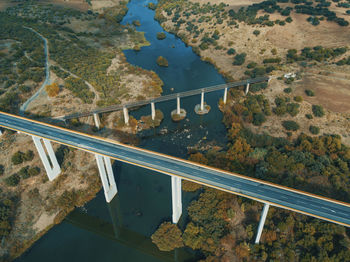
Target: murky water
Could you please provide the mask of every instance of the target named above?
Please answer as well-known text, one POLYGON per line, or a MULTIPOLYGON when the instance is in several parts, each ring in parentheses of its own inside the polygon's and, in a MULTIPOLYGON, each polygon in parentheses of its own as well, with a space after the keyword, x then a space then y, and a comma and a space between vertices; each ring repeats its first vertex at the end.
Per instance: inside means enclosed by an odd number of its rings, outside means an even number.
MULTIPOLYGON (((83 208, 79 208, 75 211, 62 223, 56 226, 45 235, 30 249, 16 261, 49 261, 53 262, 64 261, 126 261, 162 261, 173 260, 182 261, 188 256, 181 251, 173 252, 160 252, 152 246, 149 238, 162 221, 171 220, 171 191, 170 180, 168 176, 151 171, 121 163, 114 163, 114 169, 119 192, 117 197, 107 206, 102 192, 83 208)), ((146 7, 150 1, 132 0, 128 6, 129 10, 122 23, 130 23, 134 20, 139 20, 142 25, 136 29, 145 32, 146 39, 152 44, 147 47, 142 47, 140 51, 128 50, 124 52, 130 63, 156 72, 164 82, 163 94, 169 94, 173 92, 180 92, 223 83, 225 82, 213 66, 200 60, 198 56, 178 38, 171 34, 166 33, 166 40, 157 40, 156 33, 164 31, 154 18, 154 12, 146 7), (169 68, 159 67, 156 63, 157 56, 163 56, 169 61, 169 68)), ((216 145, 226 145, 225 128, 221 122, 222 116, 217 106, 219 98, 223 96, 223 92, 215 92, 205 96, 205 100, 211 107, 210 114, 203 116, 197 116, 194 111, 194 106, 200 103, 200 96, 192 97, 181 100, 181 107, 187 111, 187 118, 179 123, 172 123, 169 113, 176 108, 176 100, 156 104, 156 108, 161 110, 164 114, 165 118, 160 127, 140 133, 141 147, 179 157, 186 158, 187 147, 214 140, 216 145)), ((130 113, 137 118, 150 114, 150 105, 130 113)), ((183 193, 183 200, 184 211, 195 194, 183 193)))

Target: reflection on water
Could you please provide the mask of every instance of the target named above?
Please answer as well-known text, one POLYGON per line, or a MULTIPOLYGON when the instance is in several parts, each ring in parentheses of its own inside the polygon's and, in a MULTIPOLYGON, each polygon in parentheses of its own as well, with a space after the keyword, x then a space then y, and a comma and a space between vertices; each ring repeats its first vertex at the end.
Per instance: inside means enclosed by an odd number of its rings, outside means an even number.
MULTIPOLYGON (((118 196, 108 205, 105 201, 103 192, 99 193, 96 198, 86 204, 84 208, 79 208, 70 214, 64 222, 56 226, 40 239, 32 248, 16 261, 35 262, 47 261, 54 262, 69 261, 102 262, 117 261, 126 262, 143 261, 177 261, 198 260, 194 252, 184 249, 180 249, 175 252, 160 252, 150 240, 150 236, 163 221, 171 221, 171 191, 170 178, 165 175, 126 164, 115 162, 113 167, 118 189, 118 196)), ((164 82, 164 94, 190 90, 212 85, 224 83, 223 79, 211 65, 200 60, 198 56, 178 38, 171 34, 166 33, 166 39, 157 41, 156 34, 164 30, 154 19, 154 11, 150 10, 145 6, 151 1, 141 0, 132 0, 128 5, 129 10, 122 23, 130 23, 134 20, 139 20, 142 25, 136 29, 145 32, 146 39, 152 44, 146 47, 142 47, 140 51, 128 50, 124 52, 128 61, 143 68, 155 71, 164 82), (157 67, 156 60, 159 55, 166 57, 169 62, 169 68, 157 67)), ((187 119, 178 123, 173 123, 170 118, 170 113, 176 106, 176 101, 156 104, 156 108, 163 111, 165 118, 160 127, 142 132, 140 146, 149 149, 175 156, 186 158, 187 147, 215 140, 215 144, 225 146, 225 128, 221 122, 222 116, 217 106, 219 98, 223 96, 223 92, 206 94, 205 100, 212 108, 209 114, 204 116, 197 116, 194 111, 194 106, 200 102, 200 96, 186 98, 181 100, 181 107, 187 111, 187 119)), ((183 212, 182 221, 186 219, 186 209, 189 202, 197 195, 192 193, 183 193, 183 212)), ((142 115, 150 115, 150 107, 146 106, 130 113, 138 119, 142 115)))

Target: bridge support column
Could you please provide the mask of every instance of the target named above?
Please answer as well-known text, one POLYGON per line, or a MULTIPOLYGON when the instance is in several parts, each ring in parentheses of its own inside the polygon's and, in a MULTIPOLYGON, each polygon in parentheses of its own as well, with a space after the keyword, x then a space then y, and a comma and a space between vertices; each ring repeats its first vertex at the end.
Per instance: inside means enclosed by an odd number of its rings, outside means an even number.
POLYGON ((180 102, 180 97, 177 97, 177 108, 176 113, 179 114, 181 113, 180 102))
POLYGON ((250 84, 248 83, 247 82, 245 93, 245 95, 247 95, 249 91, 250 84))
POLYGON ((0 136, 2 136, 3 132, 1 128, 0 129, 0 136))
POLYGON ((226 104, 227 100, 227 94, 228 88, 225 88, 224 91, 223 103, 226 104))
POLYGON ((117 189, 114 177, 113 170, 111 165, 111 161, 109 157, 103 156, 96 154, 95 155, 95 156, 97 163, 98 168, 103 187, 106 200, 109 203, 117 193, 117 189))
POLYGON ((171 176, 172 197, 172 221, 175 225, 178 222, 181 216, 182 212, 182 197, 181 182, 181 178, 175 176, 171 176))
POLYGON ((34 143, 41 159, 45 169, 48 177, 51 182, 53 180, 60 174, 61 170, 51 144, 49 140, 44 139, 34 136, 32 136, 33 140, 34 143), (45 151, 41 140, 43 140, 46 149, 46 153, 45 151))
POLYGON ((262 211, 260 220, 258 228, 258 230, 255 241, 255 244, 257 244, 259 243, 262 232, 266 218, 269 208, 270 205, 266 203, 265 203, 262 211))
POLYGON ((128 109, 125 107, 123 107, 124 120, 126 125, 130 124, 129 123, 129 116, 128 109))
POLYGON ((153 102, 151 102, 151 114, 152 120, 155 120, 156 113, 155 110, 155 103, 153 102))
POLYGON ((201 96, 201 105, 200 106, 202 112, 204 109, 204 91, 202 91, 201 96))
POLYGON ((93 114, 93 116, 95 125, 99 130, 100 126, 100 119, 98 114, 96 113, 93 114))

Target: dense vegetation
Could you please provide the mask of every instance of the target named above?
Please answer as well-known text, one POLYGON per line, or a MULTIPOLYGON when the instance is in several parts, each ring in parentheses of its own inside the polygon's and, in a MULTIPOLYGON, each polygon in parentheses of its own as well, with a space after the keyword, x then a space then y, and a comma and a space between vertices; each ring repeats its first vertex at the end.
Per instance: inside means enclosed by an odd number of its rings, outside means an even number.
POLYGON ((4 239, 4 237, 8 236, 12 228, 14 216, 15 208, 15 200, 14 198, 10 198, 7 196, 1 195, 0 202, 0 239, 4 239))

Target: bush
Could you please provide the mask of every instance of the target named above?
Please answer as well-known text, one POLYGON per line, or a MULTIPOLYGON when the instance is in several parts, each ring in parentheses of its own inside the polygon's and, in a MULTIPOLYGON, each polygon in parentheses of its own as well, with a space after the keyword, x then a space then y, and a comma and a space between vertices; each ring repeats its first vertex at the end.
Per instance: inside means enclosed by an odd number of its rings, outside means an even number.
POLYGON ((135 20, 131 23, 135 26, 140 26, 141 25, 139 20, 135 20))
POLYGON ((313 118, 312 114, 305 114, 305 117, 308 119, 313 119, 313 118))
POLYGON ((37 176, 40 172, 40 168, 36 167, 33 167, 28 169, 28 173, 30 177, 35 176, 37 176))
POLYGON ((252 62, 248 63, 247 68, 249 69, 254 68, 258 65, 257 64, 256 62, 252 62))
POLYGON ((0 165, 0 176, 4 174, 4 166, 2 165, 0 165))
POLYGON ((300 96, 295 96, 294 99, 294 101, 298 102, 302 102, 303 100, 304 99, 300 96))
POLYGON ((9 186, 14 186, 18 185, 19 181, 20 183, 20 178, 18 174, 14 174, 5 179, 5 183, 9 186))
POLYGON ((266 118, 264 114, 260 112, 253 115, 253 124, 257 126, 259 126, 266 121, 266 118))
POLYGON ((306 89, 305 92, 306 95, 309 96, 314 96, 315 95, 313 91, 308 89, 306 89))
POLYGON ((286 109, 289 114, 294 117, 295 116, 299 113, 299 109, 300 105, 296 103, 289 103, 288 102, 287 107, 286 109))
POLYGON ((19 151, 18 151, 12 156, 11 160, 14 165, 17 165, 23 163, 23 159, 24 153, 19 151))
POLYGON ((29 166, 27 166, 22 168, 21 168, 18 174, 22 179, 26 179, 30 177, 29 173, 28 172, 29 166))
POLYGON ((167 59, 161 56, 160 55, 157 59, 157 64, 160 66, 164 67, 168 67, 168 63, 167 59))
POLYGON ((232 55, 236 53, 235 49, 234 48, 230 48, 229 50, 228 48, 227 54, 232 55))
POLYGON ((320 129, 318 129, 320 128, 312 125, 310 125, 309 130, 311 133, 317 135, 315 134, 319 134, 320 129))
POLYGON ((242 54, 237 54, 234 58, 233 66, 234 65, 241 65, 245 62, 246 54, 247 53, 240 53, 242 54))
POLYGON ((162 40, 166 38, 166 34, 163 32, 158 32, 157 34, 157 38, 158 40, 162 40))
POLYGON ((289 88, 285 88, 284 91, 286 93, 291 93, 292 92, 292 88, 288 87, 289 88))
POLYGON ((260 31, 258 30, 254 30, 253 33, 256 37, 257 36, 260 34, 260 31))
POLYGON ((33 160, 34 156, 34 155, 33 151, 29 150, 23 155, 23 161, 29 161, 33 160))
POLYGON ((314 116, 319 117, 325 116, 324 115, 325 113, 322 106, 318 105, 312 105, 312 111, 314 115, 314 116))
POLYGON ((285 129, 289 131, 295 131, 299 129, 300 128, 299 124, 298 124, 294 121, 283 121, 282 124, 285 129))
POLYGON ((149 9, 154 10, 157 8, 157 5, 153 3, 149 3, 147 6, 149 9))

